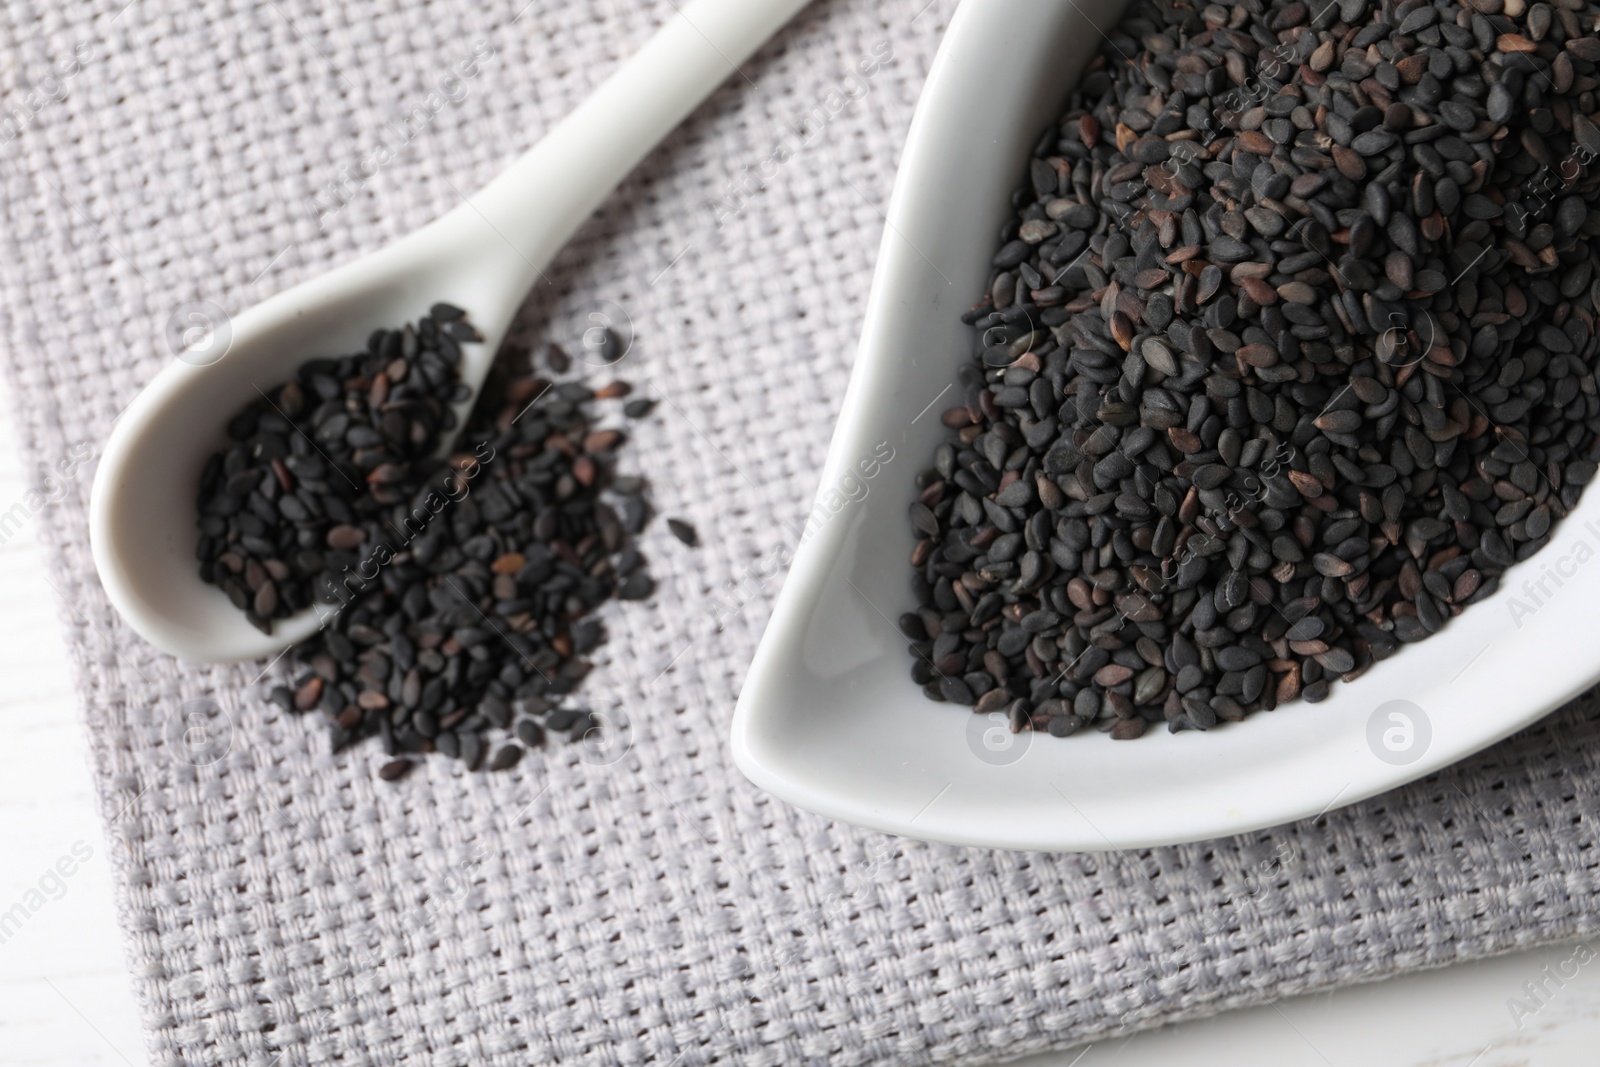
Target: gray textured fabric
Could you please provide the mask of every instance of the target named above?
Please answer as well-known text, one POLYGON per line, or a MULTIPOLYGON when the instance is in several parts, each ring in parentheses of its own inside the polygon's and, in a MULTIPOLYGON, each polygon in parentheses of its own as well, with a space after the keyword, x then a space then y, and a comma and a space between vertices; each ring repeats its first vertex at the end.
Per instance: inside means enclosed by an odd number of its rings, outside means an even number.
MULTIPOLYGON (((849 364, 897 153, 951 0, 820 3, 725 86, 586 226, 526 308, 526 334, 571 340, 605 300, 625 310, 639 336, 625 374, 670 401, 641 426, 627 459, 653 480, 660 510, 696 521, 706 545, 692 554, 655 529, 645 543, 662 586, 653 602, 610 611, 611 642, 587 692, 629 715, 628 744, 597 755, 559 744, 504 775, 470 774, 433 759, 397 788, 374 781, 374 745, 330 758, 321 726, 283 716, 261 698, 260 667, 182 667, 139 642, 111 611, 91 569, 86 530, 87 467, 34 502, 74 659, 131 964, 156 1064, 972 1063, 1594 930, 1597 708, 1586 701, 1444 775, 1308 823, 1201 845, 1099 856, 1008 854, 902 842, 796 812, 751 788, 732 767, 724 743, 736 692, 780 579, 727 593, 806 511, 849 364), (214 698, 232 723, 228 755, 203 768, 173 758, 173 715, 195 697, 214 698), (893 57, 860 88, 845 77, 884 40, 893 57), (805 142, 787 162, 762 168, 785 137, 805 142)), ((120 409, 169 356, 163 333, 175 306, 207 299, 233 311, 437 217, 529 143, 673 10, 670 0, 566 4, 505 2, 137 0, 123 10, 2 0, 0 172, 0 328, 27 462, 51 467, 82 441, 101 443, 120 409), (365 175, 381 141, 395 158, 365 175)))

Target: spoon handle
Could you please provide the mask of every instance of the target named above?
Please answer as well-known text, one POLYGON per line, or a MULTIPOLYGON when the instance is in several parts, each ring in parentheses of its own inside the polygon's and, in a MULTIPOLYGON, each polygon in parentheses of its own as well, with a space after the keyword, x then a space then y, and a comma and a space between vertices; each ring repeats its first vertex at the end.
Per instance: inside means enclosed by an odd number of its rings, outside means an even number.
POLYGON ((808 0, 693 0, 684 4, 644 46, 612 73, 593 93, 494 180, 439 222, 470 216, 475 224, 463 228, 472 242, 499 246, 475 250, 494 262, 500 290, 518 303, 572 234, 637 164, 721 84, 733 76, 744 77, 738 67, 806 4, 808 0), (484 221, 494 237, 484 238, 484 221))

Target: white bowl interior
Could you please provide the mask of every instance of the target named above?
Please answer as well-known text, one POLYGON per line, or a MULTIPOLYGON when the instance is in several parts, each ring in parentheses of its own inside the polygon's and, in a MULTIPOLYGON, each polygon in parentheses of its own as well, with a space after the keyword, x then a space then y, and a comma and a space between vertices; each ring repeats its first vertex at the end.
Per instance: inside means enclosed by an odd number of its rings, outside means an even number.
POLYGON ((910 655, 892 620, 911 607, 908 503, 916 496, 913 481, 947 433, 937 417, 953 398, 940 395, 972 352, 972 331, 958 317, 982 292, 1012 191, 1024 180, 1031 150, 1120 13, 1121 0, 965 0, 955 16, 918 105, 894 192, 856 365, 823 473, 811 537, 799 551, 740 697, 733 729, 734 758, 755 784, 800 807, 879 830, 924 839, 1003 848, 1082 850, 1151 846, 1221 836, 1307 817, 1385 790, 1449 764, 1525 726, 1584 690, 1600 672, 1586 604, 1600 594, 1600 564, 1585 564, 1600 546, 1600 494, 1590 491, 1544 552, 1508 572, 1497 595, 1470 608, 1430 640, 1411 646, 1314 706, 1299 701, 1202 734, 1153 731, 1137 742, 1118 743, 1092 732, 1067 739, 1017 734, 969 709, 928 701, 909 677, 910 655), (868 480, 861 467, 882 441, 895 452, 868 480), (1544 592, 1522 588, 1544 576, 1544 592))

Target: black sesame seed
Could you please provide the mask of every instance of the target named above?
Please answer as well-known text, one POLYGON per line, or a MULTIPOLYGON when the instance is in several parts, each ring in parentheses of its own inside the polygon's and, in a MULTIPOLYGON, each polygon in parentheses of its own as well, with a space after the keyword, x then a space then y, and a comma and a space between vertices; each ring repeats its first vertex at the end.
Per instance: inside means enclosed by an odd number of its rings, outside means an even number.
POLYGON ((684 544, 691 547, 695 546, 698 541, 697 532, 693 526, 685 521, 669 517, 666 521, 669 530, 676 538, 684 544))
POLYGON ((499 749, 495 754, 490 765, 490 771, 500 771, 507 770, 515 766, 520 760, 524 752, 523 748, 515 744, 507 744, 499 749))
POLYGON ((383 763, 378 772, 379 778, 385 781, 396 781, 405 776, 415 765, 414 761, 406 759, 396 759, 383 763))

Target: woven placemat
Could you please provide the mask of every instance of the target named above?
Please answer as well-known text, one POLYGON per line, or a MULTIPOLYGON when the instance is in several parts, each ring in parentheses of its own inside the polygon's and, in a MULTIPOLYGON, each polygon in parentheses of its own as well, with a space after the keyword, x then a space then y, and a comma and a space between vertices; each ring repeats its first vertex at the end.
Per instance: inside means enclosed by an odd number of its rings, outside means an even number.
POLYGON ((658 526, 644 539, 660 593, 606 614, 612 637, 585 693, 628 716, 627 741, 603 755, 559 744, 496 776, 431 759, 398 787, 375 780, 376 745, 329 757, 322 727, 281 714, 261 694, 283 666, 183 667, 140 642, 112 612, 91 567, 85 517, 92 464, 56 465, 103 442, 116 415, 166 359, 173 310, 208 300, 232 312, 438 217, 527 146, 675 10, 672 1, 404 0, 139 0, 72 7, 4 0, 0 40, 0 332, 25 456, 43 491, 5 514, 38 524, 72 652, 134 979, 155 1064, 757 1064, 974 1063, 1593 931, 1600 888, 1593 823, 1600 707, 1588 699, 1462 765, 1395 793, 1294 826, 1192 846, 1103 855, 1010 854, 905 842, 800 813, 756 791, 733 769, 725 742, 736 694, 782 576, 754 581, 807 509, 851 360, 895 161, 952 0, 819 2, 721 89, 586 225, 527 305, 523 334, 572 342, 596 313, 627 316, 636 338, 623 374, 663 401, 625 454, 653 482, 659 511, 695 522, 705 543, 691 553, 658 526), (187 700, 213 699, 229 723, 226 756, 200 768, 175 758, 174 716, 187 700))

